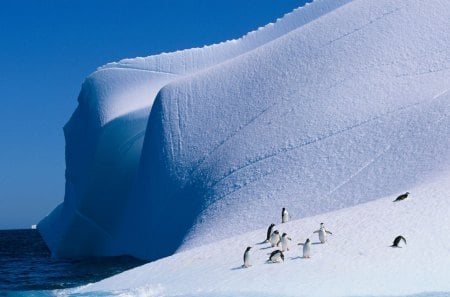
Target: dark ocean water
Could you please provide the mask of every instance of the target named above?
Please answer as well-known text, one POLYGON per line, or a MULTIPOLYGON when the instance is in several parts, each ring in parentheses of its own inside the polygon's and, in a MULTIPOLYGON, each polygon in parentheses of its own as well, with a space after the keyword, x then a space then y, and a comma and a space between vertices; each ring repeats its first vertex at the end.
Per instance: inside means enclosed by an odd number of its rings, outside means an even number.
POLYGON ((146 262, 130 257, 117 257, 91 258, 76 260, 63 260, 51 258, 51 254, 37 230, 0 230, 0 296, 6 296, 8 291, 48 290, 67 288, 78 286, 97 281, 137 266, 144 264, 146 262))

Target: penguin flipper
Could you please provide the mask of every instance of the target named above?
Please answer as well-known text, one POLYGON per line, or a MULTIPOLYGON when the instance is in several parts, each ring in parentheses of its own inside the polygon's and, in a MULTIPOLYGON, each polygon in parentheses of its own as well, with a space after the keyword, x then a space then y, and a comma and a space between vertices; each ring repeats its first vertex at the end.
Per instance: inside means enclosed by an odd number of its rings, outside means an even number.
POLYGON ((327 233, 331 235, 332 235, 332 232, 328 231, 324 231, 327 233))
POLYGON ((312 233, 319 233, 320 230, 317 230, 312 233))

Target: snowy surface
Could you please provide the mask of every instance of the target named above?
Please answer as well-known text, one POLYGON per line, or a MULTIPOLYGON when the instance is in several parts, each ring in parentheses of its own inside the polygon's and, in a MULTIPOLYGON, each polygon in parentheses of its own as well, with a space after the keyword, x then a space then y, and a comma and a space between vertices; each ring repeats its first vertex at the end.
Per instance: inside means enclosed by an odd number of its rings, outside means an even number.
MULTIPOLYGON (((80 93, 78 107, 65 127, 66 143, 66 194, 64 202, 39 223, 38 228, 55 256, 68 257, 129 254, 140 258, 153 260, 222 240, 266 227, 272 222, 278 222, 281 208, 287 207, 294 219, 304 218, 299 224, 316 224, 324 213, 334 216, 324 222, 335 231, 334 221, 342 220, 341 234, 353 234, 352 218, 365 219, 351 214, 348 222, 339 216, 343 213, 363 210, 385 215, 378 199, 417 189, 426 200, 425 189, 431 190, 430 183, 447 176, 450 153, 450 1, 344 1, 318 0, 241 39, 212 46, 150 57, 125 60, 104 66, 87 78, 80 93)), ((343 239, 336 248, 346 250, 353 263, 359 261, 351 244, 343 239)), ((417 215, 410 222, 428 222, 418 207, 412 209, 417 215)), ((213 278, 215 270, 210 270, 213 291, 226 287, 213 278)), ((239 272, 229 270, 232 284, 238 284, 239 272)), ((434 212, 446 209, 437 196, 434 212)), ((351 274, 362 267, 345 262, 351 274)), ((161 270, 161 283, 174 267, 161 270)), ((372 273, 390 275, 375 264, 372 273)), ((419 292, 412 283, 410 292, 402 285, 405 294, 419 292)), ((306 233, 287 230, 296 238, 306 233)), ((428 229, 419 229, 415 232, 435 234, 428 229)), ((319 253, 326 259, 327 244, 319 253)), ((436 273, 437 284, 446 274, 436 273)), ((436 255, 449 254, 445 246, 436 255)), ((335 259, 338 268, 347 259, 335 259)), ((236 243, 240 260, 243 246, 236 243)), ((307 282, 312 286, 320 282, 318 278, 307 282)), ((268 265, 256 271, 276 269, 268 265)), ((393 234, 385 234, 391 242, 393 234)), ((181 256, 177 255, 153 265, 181 256)), ((339 278, 329 280, 338 284, 339 278)))
POLYGON ((74 290, 71 294, 105 291, 121 296, 402 296, 434 291, 449 293, 418 295, 423 296, 450 296, 450 220, 449 215, 450 172, 421 186, 410 188, 410 197, 401 202, 393 203, 396 195, 363 204, 357 206, 277 225, 276 229, 289 234, 293 241, 282 264, 265 264, 271 249, 269 243, 259 244, 265 238, 266 229, 240 234, 222 241, 192 249, 123 273, 106 280, 74 290), (311 233, 318 228, 320 222, 324 222, 326 227, 333 233, 325 244, 318 244, 318 235, 311 233), (253 246, 252 255, 253 266, 247 269, 241 268, 243 253, 247 245, 253 246), (302 258, 301 246, 295 245, 308 237, 312 240, 311 259, 302 258), (390 247, 396 235, 404 235, 408 244, 399 249, 390 247))

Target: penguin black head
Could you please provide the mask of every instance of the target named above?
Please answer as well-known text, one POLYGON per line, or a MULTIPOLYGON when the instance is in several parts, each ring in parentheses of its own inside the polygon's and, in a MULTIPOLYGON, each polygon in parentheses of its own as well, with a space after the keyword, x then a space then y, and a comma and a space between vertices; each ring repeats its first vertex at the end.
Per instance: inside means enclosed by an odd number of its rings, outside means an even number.
POLYGON ((276 230, 272 233, 279 234, 279 232, 280 231, 276 230))
POLYGON ((246 248, 246 252, 250 251, 251 247, 250 246, 246 248))
POLYGON ((283 233, 282 235, 283 237, 288 235, 286 234, 288 233, 283 233))
POLYGON ((310 241, 310 239, 308 237, 306 240, 306 243, 309 243, 310 241))

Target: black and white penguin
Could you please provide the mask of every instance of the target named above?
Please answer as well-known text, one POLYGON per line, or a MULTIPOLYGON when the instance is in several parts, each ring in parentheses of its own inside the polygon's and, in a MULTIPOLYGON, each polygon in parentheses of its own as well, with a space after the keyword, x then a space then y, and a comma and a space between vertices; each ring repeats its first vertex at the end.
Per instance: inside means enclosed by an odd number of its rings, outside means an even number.
POLYGON ((391 247, 393 247, 400 248, 399 244, 401 241, 402 239, 406 246, 407 242, 406 244, 406 239, 402 236, 400 235, 398 236, 394 239, 393 245, 392 243, 391 247))
POLYGON ((282 219, 282 223, 285 223, 289 221, 289 214, 287 210, 285 209, 287 208, 282 208, 282 215, 281 213, 282 219))
POLYGON ((275 226, 276 225, 272 223, 268 228, 267 233, 266 239, 265 242, 269 242, 270 238, 272 234, 273 229, 275 226))
POLYGON ((277 263, 282 262, 284 262, 284 255, 282 251, 280 250, 276 250, 271 253, 267 262, 277 263))
POLYGON ((247 247, 244 253, 243 260, 244 260, 244 264, 242 266, 243 268, 247 268, 251 266, 250 257, 250 251, 251 247, 247 247))
POLYGON ((302 245, 303 247, 303 258, 310 258, 310 249, 311 245, 310 240, 308 237, 305 242, 306 243, 300 243, 297 245, 302 245))
POLYGON ((282 251, 283 252, 289 251, 288 244, 288 240, 291 240, 291 238, 287 236, 287 233, 283 233, 281 237, 281 241, 282 251))
POLYGON ((281 238, 278 230, 274 230, 270 237, 269 243, 270 242, 272 247, 278 246, 278 245, 280 242, 281 238))
POLYGON ((398 196, 393 202, 396 202, 401 201, 407 198, 410 193, 408 192, 407 192, 403 194, 398 196))
POLYGON ((319 235, 319 239, 321 243, 325 243, 326 239, 326 234, 331 234, 333 233, 327 230, 326 230, 323 223, 320 223, 320 229, 313 232, 314 233, 318 233, 319 235))

